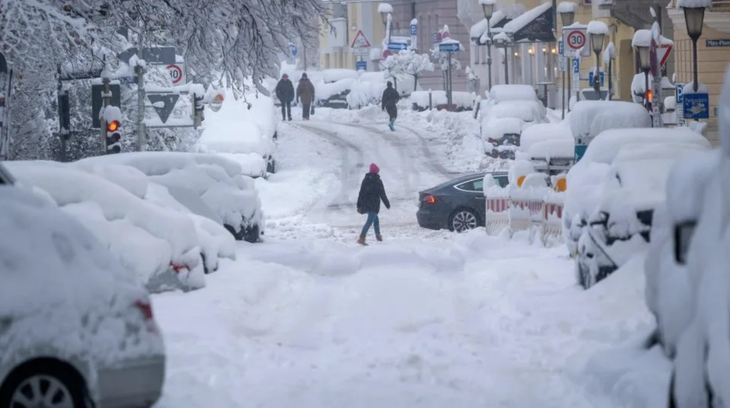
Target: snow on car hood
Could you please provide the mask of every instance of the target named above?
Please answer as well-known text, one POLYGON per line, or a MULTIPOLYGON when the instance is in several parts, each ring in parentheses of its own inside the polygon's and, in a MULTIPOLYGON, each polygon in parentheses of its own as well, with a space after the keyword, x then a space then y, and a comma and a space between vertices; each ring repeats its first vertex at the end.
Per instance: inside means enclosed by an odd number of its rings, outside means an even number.
POLYGON ((0 243, 0 280, 0 310, 14 321, 7 330, 0 332, 0 365, 7 364, 31 351, 31 347, 50 348, 60 357, 76 358, 87 363, 108 365, 125 358, 132 358, 163 354, 163 345, 159 336, 143 331, 130 336, 127 329, 128 324, 140 324, 140 312, 133 307, 134 302, 147 299, 146 292, 132 274, 125 270, 88 230, 49 202, 38 197, 22 187, 0 186, 0 243))

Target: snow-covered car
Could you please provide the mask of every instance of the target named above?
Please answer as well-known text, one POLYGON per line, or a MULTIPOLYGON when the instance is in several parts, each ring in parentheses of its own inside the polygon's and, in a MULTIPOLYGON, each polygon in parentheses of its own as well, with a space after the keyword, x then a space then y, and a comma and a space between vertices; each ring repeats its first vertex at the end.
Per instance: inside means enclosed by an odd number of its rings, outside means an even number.
POLYGON ((182 188, 194 191, 202 200, 218 217, 226 229, 238 240, 244 240, 248 242, 258 242, 265 231, 265 226, 261 204, 253 179, 242 173, 242 169, 239 164, 221 155, 193 153, 144 152, 140 153, 127 153, 90 158, 79 161, 79 165, 97 165, 105 166, 115 164, 133 167, 145 174, 150 182, 174 189, 182 188))
POLYGON ((262 95, 247 95, 248 101, 238 100, 224 102, 219 112, 206 112, 208 119, 202 134, 196 145, 197 151, 204 153, 217 153, 232 159, 240 164, 244 175, 254 178, 266 178, 268 174, 276 172, 276 161, 274 156, 276 145, 275 140, 277 136, 277 122, 278 114, 272 98, 262 95))
POLYGON ((612 129, 646 128, 650 128, 652 124, 651 117, 645 108, 634 103, 622 101, 588 101, 578 101, 570 112, 569 125, 577 144, 589 145, 593 139, 603 132, 612 129))
POLYGON ((536 171, 545 173, 551 176, 556 176, 567 172, 573 164, 574 160, 574 147, 575 143, 570 128, 564 123, 548 123, 538 124, 525 129, 520 138, 519 156, 523 156, 532 161, 536 171))
MULTIPOLYGON (((576 261, 578 282, 586 289, 601 281, 623 265, 636 253, 647 249, 649 243, 655 208, 666 200, 666 192, 665 188, 671 167, 681 158, 691 154, 708 150, 710 144, 694 143, 673 143, 658 142, 634 145, 628 144, 621 148, 612 163, 602 185, 602 197, 587 222, 587 227, 583 229, 578 242, 578 253, 576 261)), ((698 135, 697 141, 705 139, 698 135)))
POLYGON ((0 273, 0 406, 17 408, 44 407, 150 407, 159 399, 164 382, 166 361, 163 339, 154 318, 149 296, 144 288, 86 228, 63 211, 58 209, 53 201, 25 187, 2 184, 0 190, 0 273))
POLYGON ((514 153, 520 145, 521 132, 534 125, 547 122, 544 113, 545 109, 539 101, 507 100, 490 107, 481 120, 482 136, 487 154, 495 158, 503 158, 514 159, 514 153))
MULTIPOLYGON (((117 258, 136 278, 152 292, 171 290, 194 290, 205 286, 205 266, 195 224, 190 217, 164 208, 141 197, 146 195, 147 185, 136 180, 147 181, 141 173, 137 179, 121 172, 119 167, 113 177, 120 181, 114 182, 76 167, 54 162, 8 162, 7 166, 19 182, 37 190, 54 202, 65 213, 71 215, 88 228, 117 258)), ((217 258, 217 255, 209 254, 208 259, 217 258)))
POLYGON ((584 228, 588 226, 588 220, 602 199, 603 183, 609 172, 611 164, 622 148, 627 145, 636 144, 688 143, 703 147, 709 146, 707 140, 701 135, 686 128, 667 129, 647 128, 635 129, 613 129, 602 132, 594 139, 588 147, 583 158, 570 169, 567 175, 567 188, 562 221, 565 241, 571 256, 575 258, 578 254, 578 243, 584 228))

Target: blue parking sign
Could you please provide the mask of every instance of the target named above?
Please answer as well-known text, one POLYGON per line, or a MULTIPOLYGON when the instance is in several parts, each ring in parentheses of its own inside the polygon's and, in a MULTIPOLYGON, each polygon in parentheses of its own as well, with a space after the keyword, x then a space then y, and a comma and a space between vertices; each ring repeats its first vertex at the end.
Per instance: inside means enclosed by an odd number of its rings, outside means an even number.
POLYGON ((706 93, 689 93, 682 95, 684 108, 684 119, 709 119, 709 95, 706 93))
POLYGON ((362 70, 363 71, 367 71, 367 61, 356 61, 356 70, 358 71, 362 70))

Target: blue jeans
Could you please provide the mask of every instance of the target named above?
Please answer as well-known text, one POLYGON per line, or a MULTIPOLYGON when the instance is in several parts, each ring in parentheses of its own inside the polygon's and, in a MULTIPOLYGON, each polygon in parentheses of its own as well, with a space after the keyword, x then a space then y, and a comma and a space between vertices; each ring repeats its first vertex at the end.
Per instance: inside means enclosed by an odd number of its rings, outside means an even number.
POLYGON ((367 215, 368 215, 367 220, 361 232, 361 236, 366 236, 371 226, 374 226, 374 229, 376 236, 382 235, 380 233, 379 218, 377 213, 373 212, 368 212, 367 215))

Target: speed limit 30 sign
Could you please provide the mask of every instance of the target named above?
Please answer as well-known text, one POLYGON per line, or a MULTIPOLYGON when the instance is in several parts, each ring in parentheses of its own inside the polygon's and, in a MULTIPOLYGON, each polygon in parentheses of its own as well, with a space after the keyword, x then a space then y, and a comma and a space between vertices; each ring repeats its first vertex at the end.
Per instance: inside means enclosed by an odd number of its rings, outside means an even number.
POLYGON ((184 70, 182 64, 171 64, 166 67, 169 74, 174 85, 182 84, 186 83, 184 70))
POLYGON ((586 46, 588 37, 586 28, 565 28, 563 32, 563 38, 565 42, 563 48, 563 56, 574 56, 576 51, 583 49, 582 56, 590 56, 590 48, 586 46))

